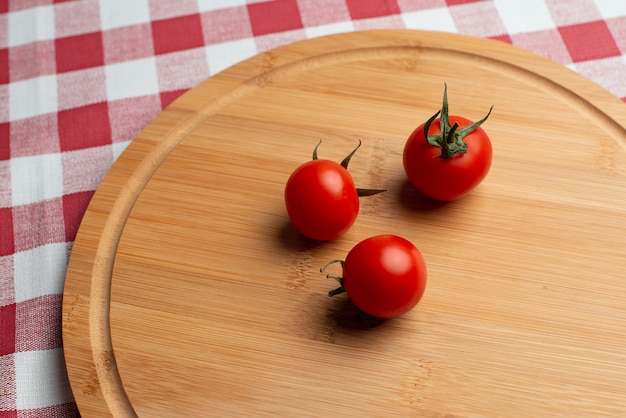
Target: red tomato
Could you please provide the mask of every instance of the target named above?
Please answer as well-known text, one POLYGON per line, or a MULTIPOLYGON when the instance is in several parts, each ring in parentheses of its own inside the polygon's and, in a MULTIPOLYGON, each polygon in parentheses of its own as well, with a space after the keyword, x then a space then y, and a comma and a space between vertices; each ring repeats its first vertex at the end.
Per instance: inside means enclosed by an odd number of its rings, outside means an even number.
POLYGON ((345 260, 334 260, 324 267, 321 271, 334 262, 340 262, 343 267, 343 278, 333 277, 340 281, 342 288, 329 292, 331 296, 345 291, 356 306, 364 312, 378 318, 393 318, 408 312, 419 302, 425 292, 427 277, 427 270, 425 262, 419 250, 409 241, 401 237, 393 235, 379 235, 364 240, 357 244, 348 254, 345 260))
POLYGON ((384 191, 384 190, 356 188, 352 178, 347 169, 350 160, 360 146, 361 142, 340 164, 327 160, 318 160, 317 155, 317 149, 321 142, 313 150, 313 159, 297 168, 291 175, 286 184, 284 196, 287 212, 292 223, 303 235, 316 240, 329 240, 339 237, 351 227, 357 218, 360 204, 358 196, 370 196, 384 191))
POLYGON ((448 116, 446 92, 440 118, 435 119, 439 112, 428 121, 413 131, 406 142, 403 154, 403 162, 405 171, 412 184, 425 195, 436 200, 449 201, 455 200, 464 196, 481 183, 488 173, 492 163, 492 146, 489 138, 483 129, 479 127, 489 115, 475 123, 465 118, 458 116, 448 116))
POLYGON ((360 206, 358 194, 351 176, 347 170, 338 163, 327 160, 312 160, 298 167, 291 175, 286 185, 285 192, 285 201, 288 214, 292 223, 303 235, 316 240, 330 240, 338 237, 347 231, 356 220, 360 206))

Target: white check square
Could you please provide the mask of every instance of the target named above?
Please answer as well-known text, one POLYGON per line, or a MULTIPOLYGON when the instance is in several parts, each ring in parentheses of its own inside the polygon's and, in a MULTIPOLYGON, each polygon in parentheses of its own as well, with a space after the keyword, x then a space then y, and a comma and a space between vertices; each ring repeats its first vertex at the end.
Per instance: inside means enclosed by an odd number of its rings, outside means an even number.
POLYGON ((100 8, 100 16, 102 29, 107 30, 120 27, 146 23, 151 21, 149 4, 148 0, 108 0, 99 2, 100 8))
POLYGON ((595 0, 596 5, 604 19, 626 16, 626 1, 622 0, 595 0))
POLYGON ((556 26, 546 5, 545 0, 492 0, 499 14, 504 26, 509 34, 554 29, 556 26))
POLYGON ((447 8, 435 8, 433 9, 429 9, 405 13, 402 16, 407 29, 412 29, 446 32, 456 32, 456 26, 452 17, 447 8))
POLYGON ((62 158, 60 153, 54 153, 14 158, 11 161, 10 174, 11 178, 12 198, 12 202, 13 206, 28 204, 42 200, 56 198, 63 195, 63 171, 62 158))
POLYGON ((245 6, 248 2, 245 0, 198 0, 198 10, 201 12, 205 12, 228 8, 236 7, 241 6, 245 6))
POLYGON ((150 57, 141 59, 108 65, 105 69, 106 85, 107 97, 109 101, 148 95, 159 94, 157 67, 155 57, 150 57))
POLYGON ((42 408, 52 405, 57 405, 71 402, 73 398, 66 372, 64 358, 62 349, 18 352, 14 354, 16 377, 16 391, 17 395, 16 404, 18 410, 24 410, 42 408))
POLYGON ((15 253, 14 256, 15 298, 18 303, 40 296, 54 294, 62 294, 63 290, 63 278, 67 269, 68 253, 68 245, 64 242, 43 245, 32 249, 15 253))
POLYGON ((55 25, 54 10, 53 6, 43 6, 30 8, 8 13, 8 46, 11 47, 22 45, 38 41, 51 40, 55 38, 55 25))
POLYGON ((257 53, 257 46, 253 37, 239 40, 206 46, 206 53, 208 61, 210 74, 213 75, 245 59, 252 57, 257 53))
POLYGON ((128 146, 130 144, 131 140, 126 140, 128 141, 123 141, 117 142, 112 144, 112 148, 113 156, 114 160, 117 160, 119 157, 128 146))
POLYGON ((48 113, 52 113, 58 111, 58 103, 57 80, 56 75, 49 75, 15 82, 9 84, 9 116, 11 120, 23 119, 48 113))
POLYGON ((346 21, 342 22, 338 22, 326 24, 310 27, 305 28, 306 37, 311 38, 340 33, 349 32, 353 31, 354 27, 351 21, 346 21))
POLYGON ((576 63, 576 71, 584 76, 593 80, 619 98, 626 97, 626 89, 620 81, 620 77, 626 74, 626 57, 610 57, 607 58, 576 63))

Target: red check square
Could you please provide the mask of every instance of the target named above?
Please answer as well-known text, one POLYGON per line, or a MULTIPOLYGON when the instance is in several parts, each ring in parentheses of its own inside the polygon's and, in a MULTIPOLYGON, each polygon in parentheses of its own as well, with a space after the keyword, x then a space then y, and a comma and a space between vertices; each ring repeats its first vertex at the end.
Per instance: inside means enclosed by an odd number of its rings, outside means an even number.
POLYGON ((72 71, 91 67, 100 66, 104 64, 103 51, 102 36, 101 32, 96 32, 57 39, 55 42, 57 71, 62 72, 72 71))
POLYGON ((273 33, 289 31, 304 28, 296 0, 276 0, 274 1, 250 4, 247 7, 253 33, 257 36, 273 33))
POLYGON ((163 54, 175 51, 190 49, 203 46, 204 42, 201 20, 199 14, 195 14, 175 18, 152 21, 152 28, 155 54, 163 54))
POLYGON ((561 27, 560 26, 559 31, 565 43, 574 63, 584 61, 606 58, 621 55, 620 51, 613 38, 605 21, 595 21, 587 23, 561 27))
POLYGON ((182 90, 178 90, 163 92, 160 94, 161 104, 162 108, 164 109, 176 99, 187 91, 186 89, 180 89, 182 90))
MULTIPOLYGON (((0 418, 18 418, 25 417, 21 410, 19 417, 18 414, 17 410, 13 409, 12 410, 8 410, 4 411, 5 410, 0 410, 0 418)), ((13 394, 13 398, 15 398, 15 394, 13 394)))
POLYGON ((0 138, 3 140, 0 140, 0 161, 9 159, 11 155, 10 144, 10 125, 7 121, 7 123, 0 123, 0 138))
POLYGON ((505 43, 512 44, 513 43, 511 38, 510 35, 506 34, 501 35, 492 36, 489 38, 495 40, 500 41, 505 43))
POLYGON ((9 49, 0 49, 0 84, 9 84, 9 49))
POLYGON ((396 0, 347 0, 347 4, 350 14, 353 19, 365 19, 391 15, 400 13, 400 9, 396 0))
POLYGON ((15 252, 14 239, 13 219, 12 208, 8 207, 4 208, 0 208, 0 231, 2 231, 0 234, 0 257, 3 256, 11 255, 15 252))
POLYGON ((16 322, 16 304, 13 303, 5 306, 0 306, 0 329, 2 333, 0 340, 0 357, 5 355, 14 353, 16 346, 16 330, 15 326, 16 322))
POLYGON ((65 227, 65 238, 68 243, 74 241, 83 215, 94 193, 93 191, 86 191, 64 195, 63 198, 63 215, 65 227))
POLYGON ((67 110, 60 111, 58 114, 58 122, 59 136, 61 151, 68 151, 104 145, 111 143, 111 134, 108 113, 108 108, 106 103, 95 104, 67 110))

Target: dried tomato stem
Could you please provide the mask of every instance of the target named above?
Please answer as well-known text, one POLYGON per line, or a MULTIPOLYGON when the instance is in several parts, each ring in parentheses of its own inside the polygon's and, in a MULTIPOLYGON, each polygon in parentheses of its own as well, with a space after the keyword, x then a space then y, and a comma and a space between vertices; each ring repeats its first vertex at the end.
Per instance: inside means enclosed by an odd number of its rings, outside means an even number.
POLYGON ((318 148, 322 142, 321 138, 320 140, 316 146, 313 151, 312 160, 317 160, 318 158, 318 152, 317 154, 318 148))
POLYGON ((386 191, 386 189, 369 189, 357 188, 357 194, 359 197, 363 197, 375 195, 386 191))
POLYGON ((334 259, 330 261, 326 264, 326 265, 319 269, 322 274, 324 272, 326 268, 335 263, 340 263, 341 267, 343 268, 345 261, 346 260, 338 259, 334 259))
POLYGON ((328 292, 328 296, 331 297, 345 292, 345 290, 342 285, 342 287, 337 288, 328 292))
MULTIPOLYGON (((339 276, 328 275, 325 277, 335 279, 341 286, 333 290, 329 291, 328 296, 331 297, 335 295, 340 294, 345 292, 343 285, 343 278, 339 276)), ((336 263, 340 263, 341 267, 343 268, 345 261, 341 259, 335 259, 328 262, 324 267, 320 268, 320 272, 323 273, 327 267, 331 265, 336 263)))
POLYGON ((352 157, 360 147, 362 143, 360 139, 359 142, 357 146, 349 155, 344 158, 340 164, 340 165, 346 169, 348 168, 348 165, 352 157))

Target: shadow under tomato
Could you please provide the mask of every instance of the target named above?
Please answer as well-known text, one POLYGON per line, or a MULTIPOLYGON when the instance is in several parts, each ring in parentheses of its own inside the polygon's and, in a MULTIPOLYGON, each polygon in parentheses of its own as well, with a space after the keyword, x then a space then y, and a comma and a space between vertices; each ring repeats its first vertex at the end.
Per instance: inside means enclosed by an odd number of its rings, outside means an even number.
POLYGON ((280 244, 286 249, 310 249, 319 247, 324 245, 329 241, 320 241, 311 239, 305 236, 295 228, 288 218, 281 223, 277 225, 277 238, 280 244))
POLYGON ((335 325, 336 328, 351 330, 365 330, 373 328, 384 323, 386 319, 375 317, 364 312, 357 307, 346 294, 332 296, 333 302, 328 305, 327 320, 335 325))
POLYGON ((440 209, 449 205, 452 202, 441 201, 433 199, 421 193, 408 179, 404 179, 398 188, 399 191, 397 197, 400 204, 405 208, 416 211, 431 211, 440 209))

